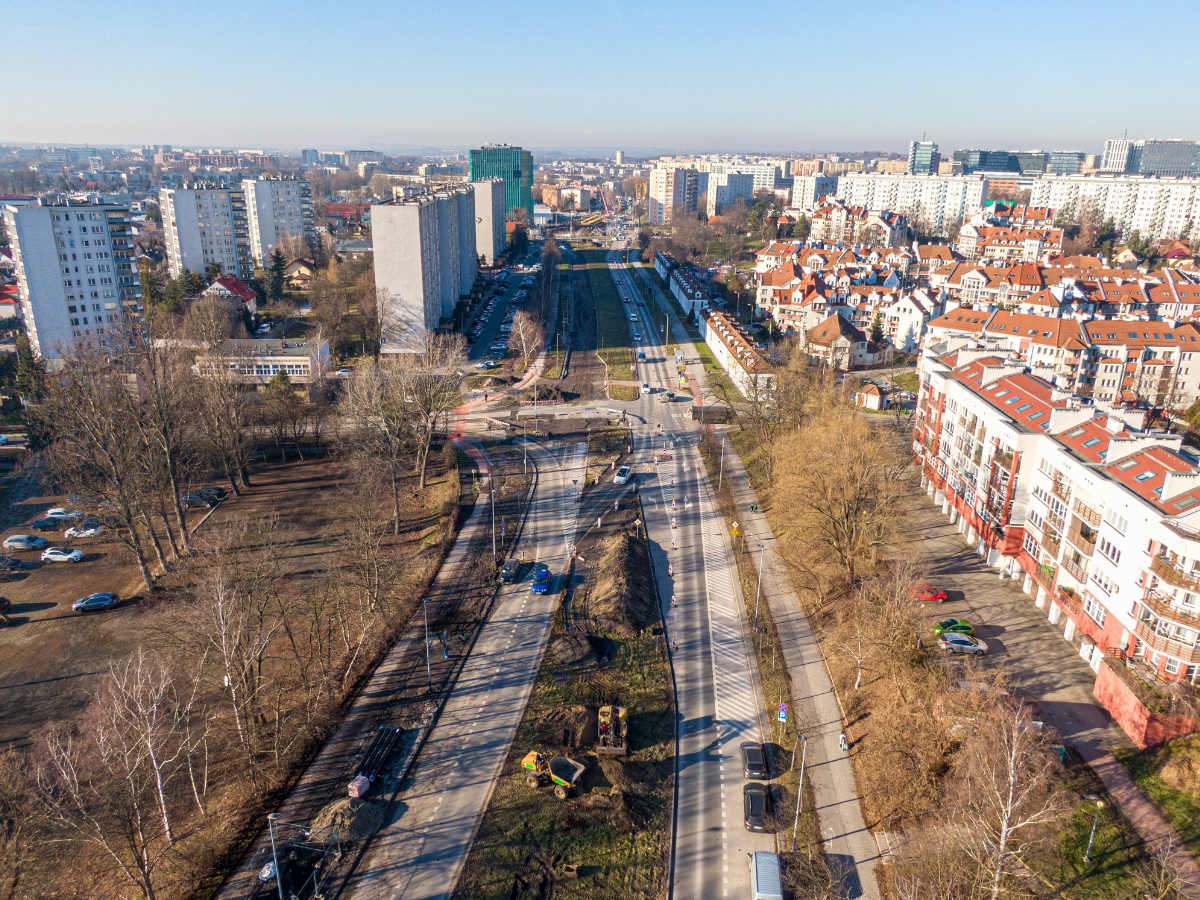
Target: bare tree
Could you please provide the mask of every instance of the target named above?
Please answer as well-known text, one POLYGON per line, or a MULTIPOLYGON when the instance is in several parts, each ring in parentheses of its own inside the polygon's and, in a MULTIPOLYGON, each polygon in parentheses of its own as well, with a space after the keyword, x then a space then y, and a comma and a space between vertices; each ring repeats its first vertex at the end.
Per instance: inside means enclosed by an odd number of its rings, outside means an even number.
POLYGON ((403 465, 411 446, 410 407, 406 399, 406 383, 395 374, 396 358, 390 356, 380 360, 376 366, 359 368, 345 383, 345 392, 339 408, 364 454, 380 458, 385 462, 390 482, 393 510, 394 533, 399 534, 400 524, 399 492, 403 465))
POLYGON ((434 437, 450 413, 461 401, 459 372, 466 362, 462 335, 425 334, 419 352, 399 354, 395 363, 394 373, 404 387, 405 401, 410 407, 409 422, 416 454, 416 468, 421 489, 426 486, 428 456, 434 437))
POLYGON ((251 364, 239 356, 235 347, 226 348, 222 343, 212 344, 206 342, 196 358, 197 377, 193 382, 191 394, 194 417, 199 422, 199 432, 226 477, 233 492, 240 495, 239 487, 249 487, 248 466, 254 417, 250 395, 243 389, 242 378, 252 370, 251 364))
POLYGON ((511 333, 509 339, 509 347, 520 354, 526 366, 541 351, 543 343, 544 325, 538 316, 524 309, 519 309, 514 315, 511 333))
POLYGON ((955 773, 948 786, 955 804, 961 807, 963 849, 980 867, 985 892, 994 900, 1001 897, 1015 862, 1037 843, 1057 833, 1046 827, 1057 821, 1067 810, 1066 795, 1062 785, 1062 770, 1050 743, 1033 725, 1026 705, 997 703, 992 715, 983 720, 956 758, 955 773))

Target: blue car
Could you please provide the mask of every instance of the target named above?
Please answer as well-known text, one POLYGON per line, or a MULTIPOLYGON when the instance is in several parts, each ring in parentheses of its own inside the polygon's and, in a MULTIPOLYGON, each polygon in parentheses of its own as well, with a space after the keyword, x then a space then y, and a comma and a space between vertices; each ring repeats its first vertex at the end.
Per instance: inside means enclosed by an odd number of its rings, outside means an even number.
POLYGON ((548 592, 551 578, 549 568, 545 563, 541 563, 536 566, 532 585, 531 592, 535 594, 544 594, 548 592))

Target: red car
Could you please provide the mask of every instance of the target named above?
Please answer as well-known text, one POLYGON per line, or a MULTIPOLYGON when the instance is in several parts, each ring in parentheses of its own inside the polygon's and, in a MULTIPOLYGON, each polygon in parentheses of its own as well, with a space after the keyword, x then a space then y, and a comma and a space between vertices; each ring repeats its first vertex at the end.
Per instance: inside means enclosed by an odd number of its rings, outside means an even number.
POLYGON ((936 589, 927 584, 913 586, 910 591, 910 597, 924 602, 939 603, 947 600, 947 596, 944 590, 936 589))

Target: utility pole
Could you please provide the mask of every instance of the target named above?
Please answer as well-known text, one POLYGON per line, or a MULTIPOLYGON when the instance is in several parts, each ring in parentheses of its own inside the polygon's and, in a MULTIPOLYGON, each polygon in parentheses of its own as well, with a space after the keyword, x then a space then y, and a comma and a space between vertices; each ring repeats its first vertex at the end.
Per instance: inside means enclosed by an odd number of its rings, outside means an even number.
POLYGON ((422 603, 425 629, 425 642, 427 669, 428 690, 432 695, 432 685, 429 640, 429 631, 427 611, 427 606, 430 599, 425 599, 422 603))
POLYGON ((802 736, 803 744, 800 776, 797 793, 796 808, 793 829, 793 838, 791 852, 795 853, 798 827, 798 818, 802 804, 803 794, 803 785, 807 744, 807 736, 802 736))
POLYGON ((490 492, 490 500, 492 524, 493 562, 495 566, 497 562, 496 531, 495 516, 495 510, 496 494, 494 482, 490 492))
POLYGON ((725 440, 725 436, 722 436, 721 443, 720 466, 719 474, 718 493, 720 492, 723 478, 723 461, 725 440))
POLYGON ((267 816, 268 820, 274 870, 279 899, 283 900, 283 895, 274 834, 274 824, 278 817, 278 813, 271 813, 267 816))
POLYGON ((756 593, 756 598, 754 622, 754 629, 757 634, 758 631, 758 619, 759 603, 761 595, 761 577, 763 560, 765 556, 765 544, 760 544, 760 565, 758 571, 758 585, 756 593))

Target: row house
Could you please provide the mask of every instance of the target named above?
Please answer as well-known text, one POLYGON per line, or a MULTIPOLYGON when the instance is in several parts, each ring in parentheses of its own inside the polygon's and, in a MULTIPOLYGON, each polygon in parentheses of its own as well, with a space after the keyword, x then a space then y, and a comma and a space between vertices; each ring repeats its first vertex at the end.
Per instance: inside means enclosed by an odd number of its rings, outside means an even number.
POLYGON ((897 246, 909 234, 907 217, 885 209, 873 210, 834 199, 830 199, 818 206, 809 217, 812 238, 821 241, 848 244, 865 244, 888 248, 897 246))
POLYGON ((968 259, 989 259, 1035 261, 1041 258, 1045 252, 1061 252, 1063 236, 1062 229, 1039 229, 968 223, 961 228, 957 242, 957 250, 968 259))
POLYGON ((733 319, 718 311, 707 308, 700 311, 699 326, 701 335, 717 360, 744 398, 758 401, 767 398, 775 389, 775 376, 769 369, 743 330, 733 319))
MULTIPOLYGON (((986 348, 951 347, 952 341, 926 347, 922 359, 912 448, 922 468, 922 486, 975 549, 1002 577, 1014 578, 1099 676, 1095 693, 1136 741, 1143 742, 1146 716, 1132 716, 1116 682, 1102 667, 1135 667, 1147 680, 1200 682, 1200 463, 1177 436, 1146 429, 1144 411, 1090 404, 1033 373, 1022 364, 986 348)), ((1192 730, 1196 725, 1171 721, 1162 726, 1192 730)))

